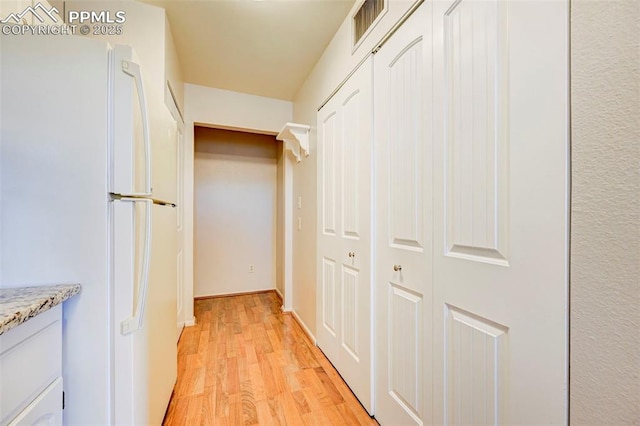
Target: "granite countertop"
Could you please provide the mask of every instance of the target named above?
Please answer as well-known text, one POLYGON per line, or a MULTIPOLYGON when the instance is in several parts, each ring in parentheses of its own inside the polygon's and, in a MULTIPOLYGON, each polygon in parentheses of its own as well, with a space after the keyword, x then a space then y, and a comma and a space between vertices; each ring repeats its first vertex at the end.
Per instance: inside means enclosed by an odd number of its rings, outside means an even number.
POLYGON ((81 284, 71 284, 69 285, 61 285, 30 287, 12 288, 0 289, 0 335, 10 330, 31 318, 52 308, 80 292, 81 284))

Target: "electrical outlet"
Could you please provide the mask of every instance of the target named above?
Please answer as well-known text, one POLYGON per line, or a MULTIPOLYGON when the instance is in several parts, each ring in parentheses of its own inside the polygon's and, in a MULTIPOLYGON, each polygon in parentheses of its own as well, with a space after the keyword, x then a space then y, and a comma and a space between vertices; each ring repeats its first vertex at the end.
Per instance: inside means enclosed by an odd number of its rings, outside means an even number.
POLYGON ((253 273, 255 272, 255 268, 254 265, 249 265, 249 273, 253 273))

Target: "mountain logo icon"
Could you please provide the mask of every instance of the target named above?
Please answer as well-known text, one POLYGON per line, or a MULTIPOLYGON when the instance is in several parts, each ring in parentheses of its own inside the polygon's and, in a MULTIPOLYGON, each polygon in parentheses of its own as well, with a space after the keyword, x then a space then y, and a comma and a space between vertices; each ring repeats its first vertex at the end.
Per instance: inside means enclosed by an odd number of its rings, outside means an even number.
POLYGON ((44 14, 50 18, 55 24, 59 21, 56 15, 59 15, 59 12, 57 8, 53 7, 52 6, 50 10, 39 2, 34 6, 28 6, 26 9, 19 13, 13 13, 9 14, 6 18, 0 21, 3 25, 12 21, 18 24, 20 24, 22 20, 27 14, 31 13, 40 23, 44 23, 45 20, 40 13, 44 14))

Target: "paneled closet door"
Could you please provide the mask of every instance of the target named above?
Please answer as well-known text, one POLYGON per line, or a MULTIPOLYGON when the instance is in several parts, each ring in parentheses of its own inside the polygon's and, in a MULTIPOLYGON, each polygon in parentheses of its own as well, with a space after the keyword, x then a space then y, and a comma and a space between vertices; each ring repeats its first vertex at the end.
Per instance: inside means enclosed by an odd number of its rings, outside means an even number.
POLYGON ((371 228, 372 178, 372 59, 364 63, 318 113, 318 158, 319 206, 317 322, 317 335, 318 345, 333 364, 365 408, 372 414, 372 333, 371 228))
POLYGON ((567 336, 568 102, 568 1, 451 0, 434 2, 433 22, 434 40, 434 230, 434 366, 434 423, 455 425, 478 424, 565 424, 567 420, 567 336))
POLYGON ((374 56, 374 86, 376 173, 376 331, 375 335, 376 373, 376 419, 383 425, 419 425, 431 423, 431 345, 432 267, 432 211, 431 61, 432 46, 430 24, 431 2, 424 2, 374 56))

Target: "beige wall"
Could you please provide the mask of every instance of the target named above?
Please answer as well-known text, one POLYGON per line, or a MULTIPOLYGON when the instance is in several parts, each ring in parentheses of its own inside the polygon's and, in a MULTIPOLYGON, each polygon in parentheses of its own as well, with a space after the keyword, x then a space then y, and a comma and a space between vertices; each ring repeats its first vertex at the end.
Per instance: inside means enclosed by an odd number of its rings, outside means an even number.
POLYGON ((570 419, 572 424, 640 424, 640 2, 635 0, 617 1, 575 0, 571 8, 572 194, 571 250, 570 419))
POLYGON ((276 201, 278 144, 273 136, 197 127, 195 131, 195 150, 194 179, 195 183, 194 220, 194 296, 205 296, 248 292, 275 288, 276 274, 276 201), (255 272, 249 272, 252 264, 255 272))

